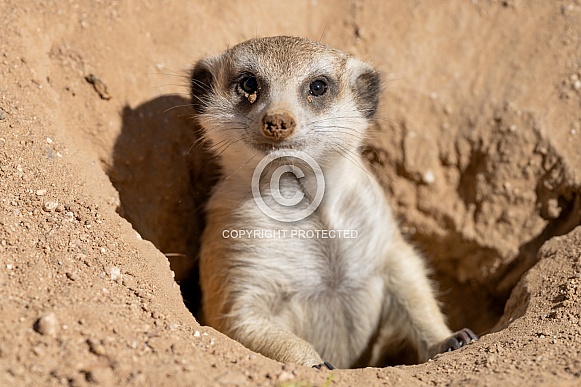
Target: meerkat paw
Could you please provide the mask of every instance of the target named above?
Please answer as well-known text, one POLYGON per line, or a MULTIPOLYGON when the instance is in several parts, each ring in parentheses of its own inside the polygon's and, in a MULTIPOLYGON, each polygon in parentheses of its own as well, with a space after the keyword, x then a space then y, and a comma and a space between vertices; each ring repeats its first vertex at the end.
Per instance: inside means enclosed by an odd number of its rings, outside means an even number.
POLYGON ((437 353, 441 353, 448 352, 458 349, 472 342, 473 341, 478 340, 478 336, 468 328, 464 328, 461 330, 456 332, 451 336, 442 342, 437 345, 437 353))
POLYGON ((330 370, 334 370, 335 368, 333 365, 326 361, 325 362, 315 365, 312 366, 312 368, 320 369, 325 367, 330 370))

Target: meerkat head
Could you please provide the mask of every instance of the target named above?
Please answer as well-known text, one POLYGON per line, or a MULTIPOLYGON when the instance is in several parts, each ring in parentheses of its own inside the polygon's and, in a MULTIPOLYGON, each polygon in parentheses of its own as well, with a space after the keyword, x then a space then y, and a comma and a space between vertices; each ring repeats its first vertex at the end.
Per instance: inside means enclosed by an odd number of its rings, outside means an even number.
POLYGON ((321 43, 294 37, 270 37, 249 40, 235 46, 218 56, 203 59, 195 65, 191 78, 192 102, 199 121, 212 145, 224 158, 233 157, 238 160, 258 156, 258 160, 263 156, 272 152, 300 150, 319 160, 354 151, 361 145, 367 128, 377 109, 380 86, 379 76, 369 65, 349 55, 321 43))

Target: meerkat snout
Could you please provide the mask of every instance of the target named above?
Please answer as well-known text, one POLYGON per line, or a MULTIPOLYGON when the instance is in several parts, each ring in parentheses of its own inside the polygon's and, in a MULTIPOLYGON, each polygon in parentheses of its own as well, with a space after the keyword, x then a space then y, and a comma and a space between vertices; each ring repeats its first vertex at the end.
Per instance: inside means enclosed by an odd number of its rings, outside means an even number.
POLYGON ((282 140, 291 136, 294 132, 296 125, 295 117, 290 112, 284 111, 275 111, 277 112, 266 113, 262 120, 262 133, 265 137, 276 140, 282 140))

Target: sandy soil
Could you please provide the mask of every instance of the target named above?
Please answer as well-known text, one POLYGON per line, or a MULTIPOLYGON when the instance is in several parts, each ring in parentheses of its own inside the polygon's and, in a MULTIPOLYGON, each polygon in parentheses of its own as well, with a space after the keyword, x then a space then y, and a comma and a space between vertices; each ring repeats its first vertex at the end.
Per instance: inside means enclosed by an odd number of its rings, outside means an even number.
POLYGON ((581 1, 528 1, 385 2, 380 0, 267 2, 261 1, 43 1, 3 0, 0 7, 0 385, 171 385, 175 386, 244 385, 326 386, 401 385, 575 385, 581 383, 581 227, 581 91, 581 1), (365 153, 394 206, 405 233, 427 255, 452 327, 470 326, 483 337, 475 344, 420 365, 373 369, 322 371, 278 363, 250 351, 213 330, 199 325, 193 316, 199 307, 194 264, 203 222, 200 214, 212 177, 212 165, 196 145, 187 92, 187 71, 197 59, 251 37, 280 34, 297 35, 320 40, 373 62, 383 75, 385 88, 379 120, 365 153))

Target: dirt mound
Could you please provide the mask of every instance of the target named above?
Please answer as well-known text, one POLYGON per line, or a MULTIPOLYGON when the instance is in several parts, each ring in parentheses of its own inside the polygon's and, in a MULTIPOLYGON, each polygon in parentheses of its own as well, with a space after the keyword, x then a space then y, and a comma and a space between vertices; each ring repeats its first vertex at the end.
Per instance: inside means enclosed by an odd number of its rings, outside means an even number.
POLYGON ((263 2, 145 2, 20 2, 9 0, 0 3, 0 311, 0 385, 273 385, 471 384, 576 384, 581 375, 581 166, 581 3, 577 0, 548 2, 478 1, 434 5, 422 2, 327 1, 263 2), (373 62, 383 75, 385 89, 378 122, 364 153, 385 188, 405 232, 428 257, 453 329, 467 325, 484 336, 475 344, 420 365, 377 369, 321 371, 277 363, 251 352, 213 330, 199 325, 191 314, 197 310, 195 261, 203 218, 199 215, 216 170, 196 140, 187 93, 187 72, 193 61, 250 37, 284 34, 320 40, 373 62))

